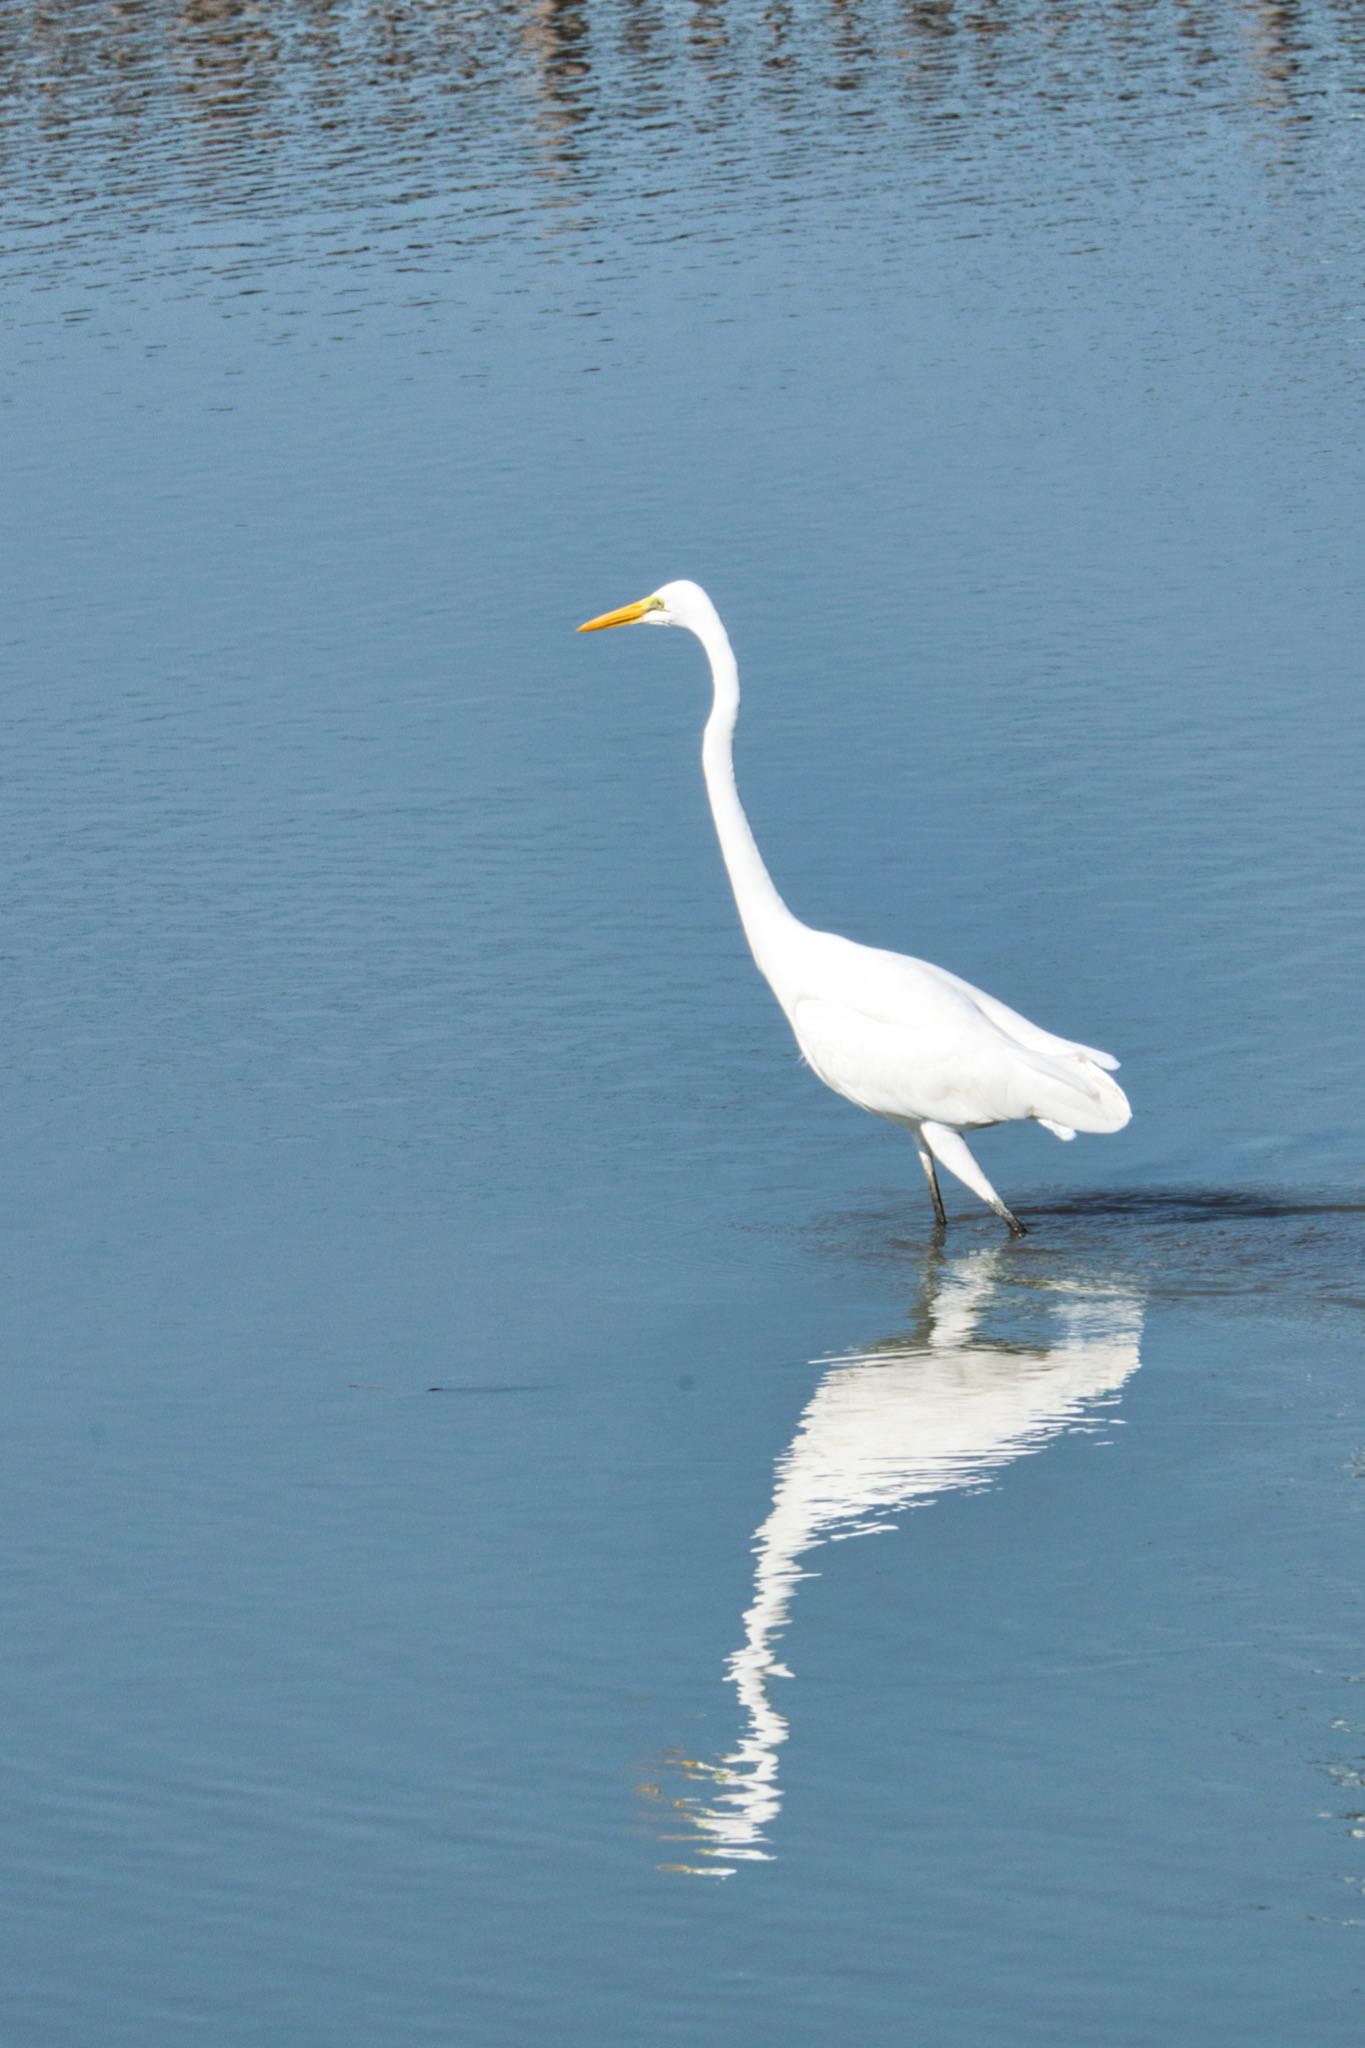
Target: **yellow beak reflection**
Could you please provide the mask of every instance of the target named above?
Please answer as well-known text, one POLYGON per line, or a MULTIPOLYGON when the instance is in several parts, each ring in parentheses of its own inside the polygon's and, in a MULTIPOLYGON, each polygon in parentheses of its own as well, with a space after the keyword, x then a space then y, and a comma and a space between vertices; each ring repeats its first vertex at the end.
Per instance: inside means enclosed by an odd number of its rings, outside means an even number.
POLYGON ((653 609, 663 609, 662 601, 654 595, 588 620, 576 629, 580 632, 589 632, 637 622, 653 609))

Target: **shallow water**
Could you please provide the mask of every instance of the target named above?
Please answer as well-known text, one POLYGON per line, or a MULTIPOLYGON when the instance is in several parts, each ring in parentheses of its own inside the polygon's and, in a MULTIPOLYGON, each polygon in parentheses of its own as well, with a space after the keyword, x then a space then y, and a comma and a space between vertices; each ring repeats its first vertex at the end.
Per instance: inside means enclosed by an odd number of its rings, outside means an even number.
POLYGON ((1364 32, 1347 6, 862 8, 166 6, 11 8, 0 23, 6 744, 0 766, 5 955, 4 1434, 7 2032, 25 2043, 695 2041, 1343 2043, 1358 2037, 1365 1923, 1360 895, 1364 32), (683 635, 573 640, 575 622, 679 574, 705 581, 731 625, 746 685, 739 777, 776 880, 805 917, 934 958, 1123 1059, 1133 1125, 1065 1148, 1035 1129, 982 1136, 982 1165, 1034 1230, 1012 1247, 963 1192, 936 1247, 913 1149, 814 1086, 742 949, 695 768, 705 681, 683 635))

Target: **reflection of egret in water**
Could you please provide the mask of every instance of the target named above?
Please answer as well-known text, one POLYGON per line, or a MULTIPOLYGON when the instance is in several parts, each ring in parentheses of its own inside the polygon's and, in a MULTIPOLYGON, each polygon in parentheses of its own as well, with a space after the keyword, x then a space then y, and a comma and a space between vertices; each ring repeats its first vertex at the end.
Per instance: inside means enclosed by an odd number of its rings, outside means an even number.
POLYGON ((772 1510, 756 1532, 754 1598, 744 1618, 744 1641, 727 1666, 748 1720, 739 1747, 718 1763, 687 1762, 687 1777, 706 1791, 676 1803, 673 1813, 688 1820, 691 1851, 709 1860, 670 1866, 703 1874, 730 1875, 737 1860, 766 1860, 765 1831, 781 1804, 777 1759, 788 1725, 770 1696, 770 1681, 793 1675, 777 1656, 795 1588, 808 1575, 800 1561, 820 1543, 890 1530, 897 1511, 950 1490, 983 1486, 1000 1466, 1039 1449, 1058 1433, 1083 1425, 1138 1367, 1141 1305, 1133 1293, 1054 1278, 1026 1293, 1008 1282, 1022 1277, 1015 1257, 1001 1248, 944 1263, 935 1253, 926 1272, 925 1300, 914 1328, 864 1352, 831 1361, 777 1466, 772 1510), (1024 1300, 1047 1320, 1045 1336, 1033 1342, 979 1334, 985 1313, 1024 1300))

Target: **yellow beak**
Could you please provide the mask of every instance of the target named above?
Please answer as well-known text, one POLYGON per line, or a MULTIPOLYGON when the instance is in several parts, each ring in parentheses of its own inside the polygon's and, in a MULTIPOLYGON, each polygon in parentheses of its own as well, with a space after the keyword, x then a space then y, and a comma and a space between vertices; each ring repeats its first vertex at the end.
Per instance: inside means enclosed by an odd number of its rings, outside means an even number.
POLYGON ((637 622, 651 609, 662 608, 658 598, 651 596, 589 620, 576 629, 580 632, 590 632, 637 622))

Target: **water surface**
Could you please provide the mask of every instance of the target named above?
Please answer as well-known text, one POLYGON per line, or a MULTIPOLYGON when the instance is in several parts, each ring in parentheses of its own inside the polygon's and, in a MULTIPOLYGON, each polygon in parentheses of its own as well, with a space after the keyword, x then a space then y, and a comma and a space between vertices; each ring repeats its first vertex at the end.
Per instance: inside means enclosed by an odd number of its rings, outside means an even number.
POLYGON ((7 2033, 26 2043, 693 2042, 1345 2043, 1358 2037, 1363 1923, 1360 891, 1364 32, 1349 6, 709 6, 129 5, 9 8, 0 27, 5 588, 3 1219, 7 2033), (683 635, 573 640, 577 621, 682 574, 705 582, 731 625, 745 683, 739 779, 776 881, 807 919, 941 960, 1053 1027, 1116 1051, 1136 1114, 1124 1134, 1062 1146, 1032 1128, 983 1136, 982 1165, 1034 1231, 1017 1247, 963 1193, 937 1246, 912 1148, 813 1085, 742 948, 699 784, 702 664, 683 635))

